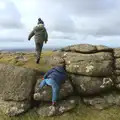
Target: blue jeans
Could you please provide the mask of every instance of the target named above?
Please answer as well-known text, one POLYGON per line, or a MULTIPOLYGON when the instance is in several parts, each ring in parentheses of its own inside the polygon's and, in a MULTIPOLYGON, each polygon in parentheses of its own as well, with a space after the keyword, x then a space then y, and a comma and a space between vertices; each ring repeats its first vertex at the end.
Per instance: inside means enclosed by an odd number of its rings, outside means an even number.
POLYGON ((44 79, 40 84, 39 88, 40 87, 41 88, 45 86, 46 85, 48 85, 52 87, 52 102, 56 102, 57 101, 59 96, 60 88, 56 82, 54 81, 56 80, 48 79, 44 79))

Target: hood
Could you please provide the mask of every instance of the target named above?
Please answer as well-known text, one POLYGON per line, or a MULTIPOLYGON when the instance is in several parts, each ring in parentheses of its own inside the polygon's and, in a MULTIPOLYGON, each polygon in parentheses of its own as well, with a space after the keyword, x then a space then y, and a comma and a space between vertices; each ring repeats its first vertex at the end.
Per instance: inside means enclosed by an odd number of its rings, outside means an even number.
POLYGON ((56 66, 58 67, 53 68, 62 73, 65 73, 65 71, 64 67, 60 66, 56 66))
POLYGON ((36 31, 40 30, 44 30, 44 24, 37 24, 39 25, 35 26, 34 30, 36 31))

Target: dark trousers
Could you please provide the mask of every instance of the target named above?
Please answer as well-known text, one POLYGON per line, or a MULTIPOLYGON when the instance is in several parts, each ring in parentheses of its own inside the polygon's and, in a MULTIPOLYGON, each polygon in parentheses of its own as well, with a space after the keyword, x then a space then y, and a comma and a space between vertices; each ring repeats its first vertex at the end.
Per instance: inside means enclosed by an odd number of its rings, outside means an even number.
POLYGON ((41 54, 43 45, 43 43, 35 43, 36 47, 36 55, 37 59, 40 59, 41 54))

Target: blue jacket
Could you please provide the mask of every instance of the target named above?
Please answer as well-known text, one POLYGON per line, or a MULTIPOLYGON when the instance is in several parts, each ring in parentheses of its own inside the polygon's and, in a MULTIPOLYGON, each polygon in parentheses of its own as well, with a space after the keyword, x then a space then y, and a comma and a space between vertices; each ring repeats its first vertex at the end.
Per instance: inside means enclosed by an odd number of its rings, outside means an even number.
POLYGON ((64 83, 67 78, 67 75, 63 67, 59 66, 55 67, 51 69, 44 75, 44 79, 49 79, 50 78, 56 81, 56 82, 59 86, 63 83, 64 83))

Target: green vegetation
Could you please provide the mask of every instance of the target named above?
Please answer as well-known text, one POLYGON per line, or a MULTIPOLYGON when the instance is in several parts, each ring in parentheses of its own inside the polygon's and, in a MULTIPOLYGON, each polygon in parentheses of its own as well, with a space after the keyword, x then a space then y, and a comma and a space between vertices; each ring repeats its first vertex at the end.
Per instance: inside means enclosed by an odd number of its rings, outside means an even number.
POLYGON ((45 72, 51 67, 47 65, 49 64, 46 64, 46 59, 49 59, 49 56, 51 56, 53 52, 51 51, 44 51, 41 56, 40 64, 36 64, 35 61, 36 60, 35 57, 35 53, 1 53, 0 56, 0 63, 8 64, 17 65, 15 66, 20 66, 28 68, 30 68, 38 70, 42 72, 45 72))
MULTIPOLYGON (((9 117, 0 113, 0 120, 120 120, 120 107, 117 107, 115 106, 105 110, 99 111, 101 110, 96 110, 92 108, 85 105, 78 105, 77 108, 70 112, 64 114, 60 116, 52 117, 42 117, 37 115, 34 109, 30 110, 26 113, 17 117, 9 117)), ((46 60, 44 59, 49 59, 49 56, 52 55, 52 51, 46 51, 42 54, 41 58, 42 57, 39 65, 38 66, 35 62, 35 54, 33 53, 10 53, 12 54, 6 53, 1 53, 0 56, 0 63, 10 64, 18 66, 40 70, 40 71, 45 72, 51 67, 46 64, 46 60), (23 59, 24 57, 24 61, 23 59), (23 57, 20 57, 21 56, 23 57)))

